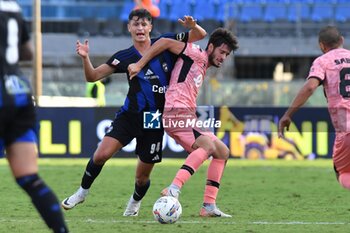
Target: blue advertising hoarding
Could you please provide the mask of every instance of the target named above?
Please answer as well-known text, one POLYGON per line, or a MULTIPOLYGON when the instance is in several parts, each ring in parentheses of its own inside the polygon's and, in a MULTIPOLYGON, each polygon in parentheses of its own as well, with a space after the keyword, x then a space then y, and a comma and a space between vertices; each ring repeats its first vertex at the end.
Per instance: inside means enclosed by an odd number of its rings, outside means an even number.
MULTIPOLYGON (((285 133, 285 139, 278 138, 276 133, 278 120, 283 114, 286 108, 232 108, 223 106, 215 108, 206 107, 204 111, 199 111, 199 117, 214 117, 221 122, 221 126, 214 129, 216 135, 228 145, 232 157, 237 158, 262 159, 272 159, 276 158, 295 159, 313 158, 317 157, 330 158, 332 153, 332 146, 335 134, 326 108, 303 108, 294 115, 290 131, 285 133)), ((91 157, 114 117, 115 113, 118 109, 113 107, 97 108, 85 108, 67 107, 43 108, 39 107, 37 111, 39 126, 39 151, 41 157, 91 157)), ((188 154, 173 139, 164 134, 163 153, 164 158, 184 158, 188 154)), ((122 149, 116 157, 134 157, 135 140, 122 149)))

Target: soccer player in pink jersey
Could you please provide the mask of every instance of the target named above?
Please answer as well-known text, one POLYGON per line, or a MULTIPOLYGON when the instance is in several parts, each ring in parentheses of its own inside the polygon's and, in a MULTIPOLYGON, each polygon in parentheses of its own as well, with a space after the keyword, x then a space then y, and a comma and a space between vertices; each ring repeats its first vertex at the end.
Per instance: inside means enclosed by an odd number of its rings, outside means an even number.
POLYGON ((200 211, 200 216, 207 217, 231 217, 231 215, 226 214, 219 210, 216 205, 216 199, 218 192, 222 175, 229 155, 229 148, 211 132, 203 130, 196 116, 196 100, 207 69, 211 66, 220 67, 229 54, 237 49, 237 40, 231 32, 222 28, 217 28, 210 36, 206 49, 202 50, 199 46, 191 43, 185 43, 169 39, 162 38, 153 45, 137 63, 129 65, 129 73, 131 78, 137 74, 149 61, 153 57, 165 50, 168 50, 173 53, 179 55, 179 57, 171 74, 171 78, 166 95, 165 107, 163 114, 163 126, 168 135, 174 138, 189 154, 184 164, 177 173, 171 185, 162 191, 162 195, 169 195, 178 198, 181 188, 209 156, 213 157, 208 168, 204 197, 203 206, 200 211))
POLYGON ((299 92, 279 122, 279 136, 282 137, 284 128, 288 129, 291 122, 291 117, 308 99, 319 85, 323 85, 328 103, 328 107, 332 122, 336 132, 336 136, 333 148, 333 159, 334 167, 338 180, 342 187, 350 190, 350 122, 349 124, 350 116, 350 50, 344 49, 343 46, 344 39, 336 27, 332 26, 328 26, 321 29, 319 33, 319 45, 323 55, 319 56, 313 63, 306 81, 304 85, 299 92))

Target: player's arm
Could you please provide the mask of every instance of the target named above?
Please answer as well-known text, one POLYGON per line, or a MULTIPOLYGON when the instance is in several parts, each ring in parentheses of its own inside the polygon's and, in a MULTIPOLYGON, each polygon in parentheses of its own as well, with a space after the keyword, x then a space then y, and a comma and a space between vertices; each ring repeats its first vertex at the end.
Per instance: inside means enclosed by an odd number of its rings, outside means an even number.
POLYGON ((114 68, 106 64, 101 65, 96 68, 94 68, 90 60, 89 55, 89 47, 88 40, 85 40, 84 44, 80 43, 79 39, 76 44, 76 50, 77 54, 81 57, 83 65, 86 81, 90 82, 94 82, 99 80, 113 73, 114 72, 114 68))
POLYGON ((190 29, 188 38, 188 42, 194 42, 203 39, 207 34, 207 32, 201 26, 197 24, 196 20, 191 16, 189 16, 185 15, 183 19, 178 19, 178 22, 183 26, 190 29))
POLYGON ((166 50, 168 50, 173 53, 178 55, 179 54, 184 50, 186 44, 183 42, 167 38, 161 38, 155 42, 147 51, 137 63, 130 64, 128 67, 128 70, 130 78, 131 79, 138 74, 143 67, 154 57, 162 52, 166 50))
POLYGON ((310 77, 305 83, 296 96, 292 102, 288 109, 280 120, 279 122, 278 131, 279 137, 283 136, 284 127, 285 128, 289 131, 289 126, 291 122, 291 118, 296 111, 298 111, 299 108, 305 104, 305 103, 314 92, 316 89, 320 84, 320 80, 316 77, 310 77))

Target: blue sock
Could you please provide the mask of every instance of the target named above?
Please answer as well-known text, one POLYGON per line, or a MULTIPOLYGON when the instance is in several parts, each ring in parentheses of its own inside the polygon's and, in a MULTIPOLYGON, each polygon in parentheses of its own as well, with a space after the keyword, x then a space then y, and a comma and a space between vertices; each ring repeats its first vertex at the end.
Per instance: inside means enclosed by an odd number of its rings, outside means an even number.
POLYGON ((27 193, 31 198, 32 202, 44 220, 48 227, 52 229, 54 232, 65 233, 69 231, 64 221, 60 206, 56 196, 37 174, 25 176, 16 178, 18 185, 27 192, 27 193))
POLYGON ((86 169, 83 176, 81 184, 81 187, 85 189, 89 189, 97 176, 98 176, 102 169, 103 165, 98 165, 93 162, 93 158, 90 158, 90 159, 86 167, 86 169))
POLYGON ((147 191, 150 186, 150 180, 148 180, 148 182, 143 186, 138 186, 136 182, 135 184, 135 188, 133 196, 134 200, 139 201, 144 197, 147 191))

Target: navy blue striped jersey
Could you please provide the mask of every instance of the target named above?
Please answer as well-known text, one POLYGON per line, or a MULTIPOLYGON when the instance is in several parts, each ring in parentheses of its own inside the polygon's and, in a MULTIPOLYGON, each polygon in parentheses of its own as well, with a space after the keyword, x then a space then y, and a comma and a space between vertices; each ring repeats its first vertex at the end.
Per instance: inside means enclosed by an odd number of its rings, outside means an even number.
POLYGON ((28 80, 24 78, 20 71, 18 62, 20 58, 20 50, 22 45, 30 40, 20 8, 16 1, 6 1, 0 0, 0 108, 6 106, 25 106, 32 103, 30 84, 28 80))
MULTIPOLYGON (((129 84, 129 88, 127 96, 121 110, 122 112, 139 113, 143 111, 153 111, 158 110, 163 111, 165 99, 165 92, 169 83, 171 72, 178 56, 168 51, 164 51, 152 59, 140 72, 140 73, 131 80, 130 81, 127 69, 130 63, 135 63, 142 57, 135 47, 131 46, 130 48, 119 51, 109 58, 109 60, 105 63, 115 68, 115 73, 126 73, 129 84)), ((175 39, 181 41, 187 42, 188 38, 188 32, 184 32, 177 34, 175 33, 164 34, 157 38, 151 39, 151 45, 160 38, 163 37, 175 39)))

